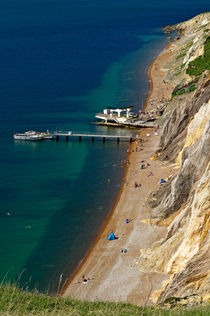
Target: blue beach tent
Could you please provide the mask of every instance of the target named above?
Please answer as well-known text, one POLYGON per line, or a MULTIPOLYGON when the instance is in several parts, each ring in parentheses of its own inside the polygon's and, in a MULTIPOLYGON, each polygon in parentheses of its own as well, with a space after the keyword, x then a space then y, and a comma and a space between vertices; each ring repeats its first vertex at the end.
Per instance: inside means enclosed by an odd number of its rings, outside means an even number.
POLYGON ((162 180, 161 178, 160 183, 166 183, 166 182, 163 178, 162 180))
POLYGON ((115 238, 115 236, 113 232, 112 233, 111 232, 107 238, 107 240, 114 240, 115 238))

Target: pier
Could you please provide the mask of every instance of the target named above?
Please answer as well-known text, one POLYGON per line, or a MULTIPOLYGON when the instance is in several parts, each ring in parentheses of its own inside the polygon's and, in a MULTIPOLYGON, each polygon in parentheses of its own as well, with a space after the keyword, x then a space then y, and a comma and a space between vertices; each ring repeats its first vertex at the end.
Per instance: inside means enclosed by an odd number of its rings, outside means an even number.
POLYGON ((157 124, 153 124, 152 121, 150 122, 141 123, 137 122, 131 123, 126 123, 120 124, 122 123, 106 122, 94 122, 93 124, 101 126, 119 127, 120 127, 132 129, 143 128, 156 128, 157 126, 157 124))
POLYGON ((82 139, 85 139, 90 140, 93 142, 96 140, 100 140, 103 142, 105 142, 107 140, 113 140, 117 142, 118 143, 121 141, 125 141, 130 142, 130 143, 136 139, 136 137, 128 135, 127 136, 121 135, 113 135, 105 134, 107 135, 101 134, 96 134, 78 133, 73 133, 69 131, 65 132, 55 132, 53 133, 53 137, 58 141, 60 137, 65 137, 66 141, 67 141, 72 138, 73 139, 78 139, 78 141, 82 141, 82 139))

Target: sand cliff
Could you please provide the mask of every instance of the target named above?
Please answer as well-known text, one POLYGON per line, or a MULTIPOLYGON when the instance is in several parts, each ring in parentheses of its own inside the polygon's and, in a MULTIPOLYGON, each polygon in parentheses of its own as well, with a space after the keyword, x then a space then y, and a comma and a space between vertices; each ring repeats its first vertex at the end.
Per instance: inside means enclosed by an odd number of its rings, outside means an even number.
POLYGON ((151 193, 147 202, 151 210, 151 219, 158 225, 167 227, 167 234, 164 239, 155 244, 150 248, 141 250, 142 256, 140 263, 147 271, 166 272, 169 276, 168 281, 164 283, 161 291, 152 294, 159 304, 172 297, 184 298, 185 305, 193 300, 193 296, 198 301, 209 300, 210 288, 210 237, 209 233, 210 223, 210 167, 209 163, 210 159, 210 81, 209 70, 204 71, 196 81, 194 76, 190 76, 186 74, 189 62, 204 54, 204 44, 209 36, 210 12, 198 16, 189 21, 179 24, 172 28, 180 31, 182 37, 171 44, 171 49, 174 53, 173 57, 165 66, 166 73, 165 80, 170 82, 174 89, 186 85, 195 79, 195 87, 191 93, 187 88, 182 95, 177 95, 165 103, 159 121, 163 126, 157 157, 162 161, 168 161, 176 166, 176 170, 166 184, 157 190, 151 193))

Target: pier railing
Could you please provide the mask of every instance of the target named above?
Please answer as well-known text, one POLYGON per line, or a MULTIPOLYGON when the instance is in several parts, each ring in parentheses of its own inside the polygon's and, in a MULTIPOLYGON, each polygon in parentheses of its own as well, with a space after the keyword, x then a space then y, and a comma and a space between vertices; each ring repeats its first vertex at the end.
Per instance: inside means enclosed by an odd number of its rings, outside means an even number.
POLYGON ((116 140, 116 142, 124 141, 133 142, 131 141, 135 140, 135 136, 129 135, 120 135, 102 134, 83 133, 74 133, 70 131, 57 131, 59 132, 54 132, 53 135, 57 141, 58 141, 60 137, 65 137, 66 141, 67 141, 72 138, 72 139, 75 138, 79 140, 80 141, 82 141, 82 139, 89 139, 93 142, 96 140, 101 140, 104 142, 107 140, 116 140))

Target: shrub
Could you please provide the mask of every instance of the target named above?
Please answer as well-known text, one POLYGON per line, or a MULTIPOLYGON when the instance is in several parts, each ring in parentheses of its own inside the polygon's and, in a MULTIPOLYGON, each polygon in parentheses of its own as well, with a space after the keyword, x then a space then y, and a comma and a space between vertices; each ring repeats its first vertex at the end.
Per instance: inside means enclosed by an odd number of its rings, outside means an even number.
POLYGON ((190 75, 191 76, 199 76, 206 70, 210 70, 210 37, 207 37, 206 41, 204 45, 204 52, 203 56, 200 56, 193 61, 190 62, 186 71, 186 73, 190 75))
POLYGON ((196 88, 195 86, 191 86, 189 89, 189 92, 192 92, 197 89, 196 88))

